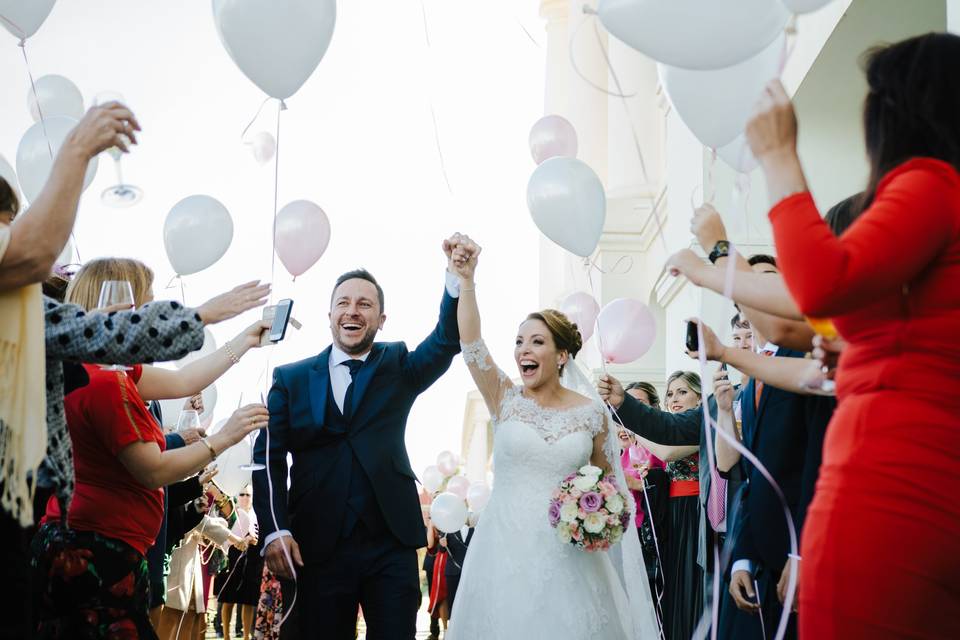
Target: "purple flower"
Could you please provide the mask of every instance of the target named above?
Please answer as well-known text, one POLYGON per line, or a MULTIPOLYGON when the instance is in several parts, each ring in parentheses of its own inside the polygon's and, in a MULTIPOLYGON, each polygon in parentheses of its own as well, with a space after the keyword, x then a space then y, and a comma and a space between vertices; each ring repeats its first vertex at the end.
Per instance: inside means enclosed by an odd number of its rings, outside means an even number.
POLYGON ((560 512, 561 506, 559 501, 552 501, 549 508, 548 513, 549 519, 551 526, 556 527, 560 520, 560 512))
POLYGON ((590 513, 598 511, 602 504, 603 500, 599 494, 591 491, 583 494, 580 498, 579 505, 585 512, 590 513))

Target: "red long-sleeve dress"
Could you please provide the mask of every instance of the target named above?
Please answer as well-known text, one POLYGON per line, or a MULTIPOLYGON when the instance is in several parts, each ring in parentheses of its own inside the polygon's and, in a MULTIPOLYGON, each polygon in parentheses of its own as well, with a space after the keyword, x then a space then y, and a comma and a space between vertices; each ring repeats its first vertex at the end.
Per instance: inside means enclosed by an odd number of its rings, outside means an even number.
POLYGON ((807 514, 801 549, 800 635, 803 639, 960 638, 960 175, 949 164, 920 157, 903 163, 883 177, 873 203, 840 239, 833 236, 806 192, 783 199, 770 212, 781 271, 802 312, 813 317, 831 317, 849 345, 841 357, 837 378, 839 406, 828 429, 816 494, 807 514))

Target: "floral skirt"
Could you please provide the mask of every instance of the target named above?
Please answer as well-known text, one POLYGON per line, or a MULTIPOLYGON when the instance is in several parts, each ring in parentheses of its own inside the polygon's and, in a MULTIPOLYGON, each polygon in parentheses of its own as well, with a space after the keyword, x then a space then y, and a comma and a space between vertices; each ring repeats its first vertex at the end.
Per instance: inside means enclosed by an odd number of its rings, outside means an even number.
POLYGON ((126 543, 92 532, 63 529, 56 523, 47 523, 40 528, 32 543, 36 608, 38 621, 37 638, 66 639, 101 639, 113 640, 144 639, 153 640, 157 638, 148 617, 149 595, 149 574, 146 558, 126 543))
POLYGON ((257 640, 278 640, 280 636, 280 623, 283 616, 283 606, 280 581, 264 566, 262 577, 260 596, 256 611, 256 618, 254 636, 257 640))

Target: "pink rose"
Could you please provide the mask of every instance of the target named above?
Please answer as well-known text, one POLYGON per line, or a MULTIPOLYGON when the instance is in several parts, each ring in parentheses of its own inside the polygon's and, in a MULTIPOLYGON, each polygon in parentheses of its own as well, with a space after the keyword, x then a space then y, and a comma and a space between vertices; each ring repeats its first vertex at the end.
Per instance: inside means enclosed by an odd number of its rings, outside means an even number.
POLYGON ((616 488, 610 483, 605 481, 600 483, 599 484, 599 490, 602 496, 606 498, 616 494, 617 492, 616 488))
POLYGON ((582 496, 583 492, 575 487, 574 487, 570 489, 569 495, 573 498, 578 500, 581 496, 582 496))

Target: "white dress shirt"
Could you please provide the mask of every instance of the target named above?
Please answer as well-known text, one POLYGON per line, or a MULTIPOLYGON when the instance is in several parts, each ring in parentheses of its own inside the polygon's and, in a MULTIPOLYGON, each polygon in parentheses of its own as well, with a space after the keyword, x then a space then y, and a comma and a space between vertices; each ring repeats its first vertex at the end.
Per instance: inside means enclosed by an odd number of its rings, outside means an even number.
MULTIPOLYGON (((342 351, 337 345, 333 343, 328 363, 331 389, 333 393, 334 400, 342 414, 344 410, 343 404, 347 390, 352 381, 349 368, 344 363, 353 357, 342 351)), ((460 285, 458 276, 446 270, 445 275, 446 293, 457 300, 460 294, 460 285)), ((282 536, 291 536, 290 530, 282 529, 267 535, 260 555, 263 555, 270 543, 282 536)), ((355 358, 364 361, 368 358, 370 351, 355 358)))

